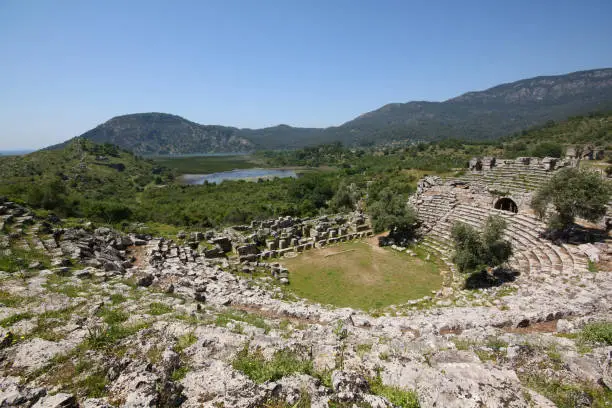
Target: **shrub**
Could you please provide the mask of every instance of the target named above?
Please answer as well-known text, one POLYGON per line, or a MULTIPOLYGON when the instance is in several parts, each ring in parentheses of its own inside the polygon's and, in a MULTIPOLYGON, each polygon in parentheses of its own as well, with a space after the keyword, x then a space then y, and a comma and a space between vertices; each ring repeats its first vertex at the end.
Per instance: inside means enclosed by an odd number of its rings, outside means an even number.
POLYGON ((553 142, 541 142, 534 147, 531 151, 531 156, 540 157, 554 157, 558 158, 562 157, 564 150, 561 144, 553 142))
POLYGON ((116 223, 121 221, 130 219, 132 215, 132 210, 127 205, 108 201, 97 201, 95 202, 88 202, 83 207, 83 212, 86 217, 95 220, 102 221, 108 223, 116 223))
POLYGON ((591 343, 599 343, 605 345, 612 345, 612 322, 601 322, 599 323, 593 323, 588 325, 584 327, 580 335, 581 340, 591 343))
POLYGON ((596 222, 604 216, 607 210, 606 206, 612 196, 612 187, 609 182, 603 179, 597 172, 572 168, 567 168, 559 171, 552 176, 550 180, 537 191, 532 200, 531 206, 542 219, 546 217, 549 206, 554 207, 556 213, 548 218, 549 229, 554 230, 563 230, 574 222, 575 217, 581 217, 592 222, 596 222))
POLYGON ((493 267, 498 266, 507 261, 512 254, 512 248, 510 243, 503 239, 503 233, 506 227, 506 223, 501 217, 495 216, 489 216, 486 221, 482 232, 480 233, 471 226, 460 222, 455 223, 452 228, 451 234, 454 242, 455 250, 455 254, 453 260, 456 264, 460 272, 478 272, 488 267, 493 267))

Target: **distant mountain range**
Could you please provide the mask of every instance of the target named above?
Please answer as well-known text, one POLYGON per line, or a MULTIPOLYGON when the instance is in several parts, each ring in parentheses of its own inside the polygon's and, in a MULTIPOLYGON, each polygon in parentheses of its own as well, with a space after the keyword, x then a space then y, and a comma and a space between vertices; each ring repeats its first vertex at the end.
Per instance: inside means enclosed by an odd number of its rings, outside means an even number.
POLYGON ((558 120, 591 112, 612 110, 612 67, 572 73, 564 75, 536 77, 494 87, 484 91, 470 92, 443 102, 416 101, 405 103, 391 103, 336 127, 321 128, 298 128, 285 125, 260 129, 240 129, 233 127, 197 124, 175 115, 160 113, 133 114, 115 117, 80 136, 99 143, 109 142, 142 155, 153 155, 252 151, 256 149, 286 149, 337 141, 350 145, 374 144, 399 140, 427 141, 454 138, 477 140, 493 139, 553 120, 558 120))

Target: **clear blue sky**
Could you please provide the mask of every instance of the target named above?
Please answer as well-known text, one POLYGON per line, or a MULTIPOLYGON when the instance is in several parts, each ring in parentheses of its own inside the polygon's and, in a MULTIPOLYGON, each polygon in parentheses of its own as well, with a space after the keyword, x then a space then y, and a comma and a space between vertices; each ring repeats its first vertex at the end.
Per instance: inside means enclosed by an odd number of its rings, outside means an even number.
POLYGON ((566 0, 463 1, 257 0, 188 1, 0 0, 0 149, 41 147, 76 136, 116 115, 152 111, 173 113, 203 124, 220 124, 241 127, 263 127, 282 123, 298 126, 335 126, 387 103, 415 100, 444 100, 462 93, 528 77, 612 66, 612 1, 566 0))

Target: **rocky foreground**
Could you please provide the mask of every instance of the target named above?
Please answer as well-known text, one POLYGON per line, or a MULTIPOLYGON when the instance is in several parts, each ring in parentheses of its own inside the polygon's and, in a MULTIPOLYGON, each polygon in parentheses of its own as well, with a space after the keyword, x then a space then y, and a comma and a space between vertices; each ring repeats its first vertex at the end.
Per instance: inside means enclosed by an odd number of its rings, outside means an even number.
POLYGON ((612 320, 612 274, 609 270, 610 246, 599 254, 598 272, 578 270, 548 279, 526 273, 498 287, 470 291, 449 287, 418 301, 392 307, 376 316, 351 309, 334 309, 294 298, 279 281, 270 276, 270 265, 255 262, 238 270, 226 259, 200 257, 174 242, 120 233, 88 224, 67 228, 54 219, 41 220, 17 204, 0 203, 1 226, 0 247, 13 261, 0 276, 0 407, 52 407, 203 407, 555 407, 612 406, 612 339, 605 340, 612 320))

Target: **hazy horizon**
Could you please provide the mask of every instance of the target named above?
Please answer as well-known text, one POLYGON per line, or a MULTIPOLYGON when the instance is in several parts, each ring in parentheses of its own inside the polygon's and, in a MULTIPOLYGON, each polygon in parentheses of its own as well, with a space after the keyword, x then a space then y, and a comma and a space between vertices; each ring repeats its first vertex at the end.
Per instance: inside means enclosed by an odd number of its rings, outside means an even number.
POLYGON ((612 27, 607 20, 612 11, 612 3, 604 1, 554 1, 498 3, 440 1, 428 4, 399 1, 317 1, 298 3, 271 0, 254 3, 245 1, 118 2, 43 1, 35 3, 11 0, 0 2, 0 33, 6 41, 0 42, 4 62, 0 67, 0 150, 34 149, 62 142, 81 134, 115 116, 134 113, 159 112, 174 114, 201 124, 256 128, 285 124, 298 127, 333 127, 389 103, 402 103, 416 100, 443 101, 461 94, 531 77, 563 74, 584 70, 612 67, 612 27))

